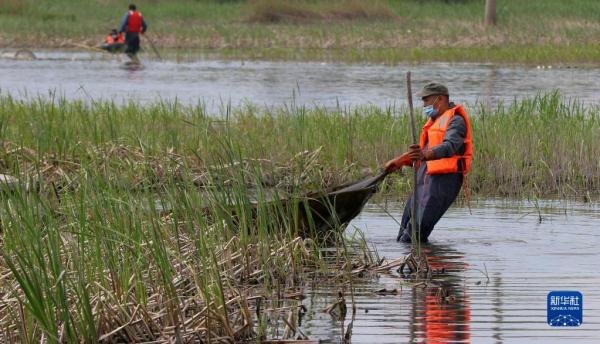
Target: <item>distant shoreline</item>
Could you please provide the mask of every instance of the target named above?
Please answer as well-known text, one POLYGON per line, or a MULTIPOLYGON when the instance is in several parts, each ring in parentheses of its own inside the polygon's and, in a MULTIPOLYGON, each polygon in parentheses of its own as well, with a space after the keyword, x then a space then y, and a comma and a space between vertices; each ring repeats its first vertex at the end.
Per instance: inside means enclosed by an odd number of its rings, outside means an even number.
MULTIPOLYGON (((344 49, 260 48, 252 49, 230 48, 223 49, 188 47, 190 48, 157 46, 162 58, 166 60, 179 61, 193 61, 201 59, 275 61, 324 62, 380 64, 391 65, 402 63, 490 63, 502 65, 519 65, 547 67, 551 66, 584 67, 600 67, 600 46, 581 46, 577 48, 535 47, 508 47, 497 49, 482 49, 478 48, 466 49, 440 49, 433 55, 427 55, 422 48, 402 49, 379 48, 366 50, 344 49)), ((0 48, 0 58, 11 58, 14 53, 25 50, 33 51, 40 50, 81 52, 86 51, 101 53, 100 49, 96 46, 90 45, 85 41, 74 43, 67 42, 59 44, 41 45, 33 44, 5 45, 0 48)), ((155 53, 143 41, 142 46, 141 57, 147 59, 155 59, 155 53)), ((111 53, 106 52, 107 56, 111 53)))
MULTIPOLYGON (((344 0, 316 2, 298 2, 285 6, 274 0, 238 1, 201 1, 182 0, 176 2, 148 4, 140 7, 149 24, 146 40, 150 39, 161 51, 176 58, 199 52, 221 58, 305 61, 333 61, 357 63, 481 62, 542 65, 559 64, 585 64, 598 65, 600 61, 600 24, 594 14, 600 12, 600 3, 593 0, 562 1, 548 0, 539 3, 514 0, 504 0, 498 11, 498 25, 486 28, 482 23, 483 1, 421 1, 379 2, 374 6, 367 2, 344 0)), ((69 49, 84 46, 97 47, 109 30, 116 27, 125 10, 120 3, 109 1, 105 4, 87 1, 41 0, 35 5, 14 0, 0 5, 0 51, 23 48, 34 49, 69 49)))

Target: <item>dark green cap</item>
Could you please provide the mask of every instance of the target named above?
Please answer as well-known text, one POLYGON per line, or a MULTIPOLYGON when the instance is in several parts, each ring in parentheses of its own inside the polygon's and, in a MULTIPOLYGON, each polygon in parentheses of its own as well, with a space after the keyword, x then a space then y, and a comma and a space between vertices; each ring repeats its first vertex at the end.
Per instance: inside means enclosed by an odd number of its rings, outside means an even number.
POLYGON ((449 96, 448 88, 440 83, 435 82, 431 82, 431 83, 426 84, 421 91, 417 92, 417 96, 421 98, 424 98, 431 95, 444 95, 449 96))

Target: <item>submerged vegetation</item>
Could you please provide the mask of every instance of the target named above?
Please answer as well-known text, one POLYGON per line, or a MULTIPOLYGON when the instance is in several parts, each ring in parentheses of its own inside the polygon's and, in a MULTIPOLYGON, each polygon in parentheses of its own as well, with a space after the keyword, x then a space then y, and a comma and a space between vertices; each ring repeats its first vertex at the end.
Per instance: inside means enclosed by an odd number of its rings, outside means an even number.
MULTIPOLYGON (((213 54, 218 56, 244 58, 299 59, 396 63, 400 61, 485 61, 519 63, 597 63, 600 53, 598 42, 600 27, 597 16, 600 11, 600 2, 593 0, 550 0, 538 1, 504 0, 498 3, 498 25, 490 28, 483 25, 484 1, 405 0, 401 1, 370 0, 290 1, 281 0, 211 1, 180 0, 168 2, 143 2, 137 3, 150 24, 147 37, 166 52, 213 54)), ((23 1, 7 0, 0 2, 0 46, 16 48, 65 48, 97 45, 108 31, 116 26, 126 9, 121 1, 107 0, 94 2, 57 0, 23 1)))
MULTIPOLYGON (((43 99, 20 101, 5 95, 0 98, 0 160, 3 173, 18 177, 19 183, 3 186, 0 210, 0 342, 49 342, 196 341, 227 342, 285 337, 281 333, 295 333, 291 321, 301 309, 302 289, 315 278, 339 281, 341 300, 344 292, 351 294, 353 273, 390 267, 371 254, 362 238, 331 232, 326 244, 338 248, 325 260, 322 237, 300 238, 296 218, 285 210, 273 195, 291 197, 347 181, 374 170, 408 146, 410 135, 406 109, 365 107, 353 109, 309 109, 293 105, 268 110, 252 106, 225 110, 220 114, 207 114, 204 107, 165 103, 147 105, 43 99)), ((552 93, 489 109, 484 106, 470 106, 476 151, 475 164, 469 185, 476 195, 507 195, 536 198, 549 195, 596 200, 600 177, 599 152, 600 126, 598 109, 586 107, 552 93)), ((410 179, 398 175, 388 179, 386 191, 400 198, 410 179)))

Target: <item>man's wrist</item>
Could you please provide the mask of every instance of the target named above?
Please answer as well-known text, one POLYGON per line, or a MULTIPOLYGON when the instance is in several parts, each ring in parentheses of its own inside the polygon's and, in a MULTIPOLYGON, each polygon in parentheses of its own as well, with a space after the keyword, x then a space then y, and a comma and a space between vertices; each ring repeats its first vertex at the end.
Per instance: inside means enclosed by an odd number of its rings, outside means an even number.
POLYGON ((433 150, 424 150, 423 153, 423 159, 424 161, 433 160, 435 159, 435 154, 433 150))

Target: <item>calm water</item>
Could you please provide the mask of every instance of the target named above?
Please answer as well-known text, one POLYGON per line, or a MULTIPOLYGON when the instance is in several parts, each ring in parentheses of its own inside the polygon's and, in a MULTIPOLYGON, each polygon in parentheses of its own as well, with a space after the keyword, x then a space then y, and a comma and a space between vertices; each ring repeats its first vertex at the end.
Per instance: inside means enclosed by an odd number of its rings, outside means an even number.
MULTIPOLYGON (((600 259, 600 209, 586 204, 543 204, 541 224, 534 206, 530 204, 505 204, 494 201, 473 204, 472 215, 465 208, 452 208, 440 222, 432 234, 430 244, 424 247, 434 268, 445 268, 445 273, 434 277, 435 287, 417 290, 404 286, 399 295, 380 296, 372 293, 379 288, 400 288, 400 279, 396 276, 382 276, 377 280, 358 283, 357 312, 353 330, 352 343, 404 343, 409 342, 432 343, 597 343, 600 335, 600 277, 598 266, 600 259), (552 290, 576 290, 583 294, 583 325, 576 328, 553 328, 546 324, 546 296, 552 290), (439 303, 436 298, 437 286, 443 286, 456 299, 448 303, 439 303), (487 268, 489 283, 484 273, 487 268)), ((351 225, 364 230, 366 236, 383 257, 391 258, 399 257, 409 252, 408 246, 395 242, 397 224, 377 206, 370 206, 351 225)), ((332 294, 337 288, 321 283, 303 303, 310 310, 301 329, 312 339, 326 339, 335 343, 339 342, 340 324, 328 315, 319 311, 335 300, 332 294)), ((392 206, 389 210, 391 214, 399 214, 400 208, 392 206)))
POLYGON ((0 91, 19 97, 47 95, 49 90, 70 99, 111 99, 121 103, 133 100, 147 103, 159 100, 176 100, 188 104, 205 103, 210 112, 216 112, 226 103, 236 106, 248 101, 260 105, 277 106, 294 102, 298 105, 334 107, 373 104, 381 107, 406 103, 405 74, 410 69, 413 73, 413 87, 415 91, 429 80, 443 81, 448 85, 455 101, 472 104, 478 101, 493 104, 556 89, 568 97, 578 97, 582 102, 597 104, 600 96, 600 68, 545 68, 517 66, 499 66, 487 64, 447 64, 443 63, 393 66, 302 62, 269 62, 206 60, 186 63, 146 61, 144 69, 135 71, 124 70, 121 66, 125 60, 107 54, 35 51, 39 60, 27 61, 0 58, 0 91))

